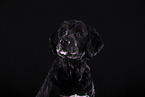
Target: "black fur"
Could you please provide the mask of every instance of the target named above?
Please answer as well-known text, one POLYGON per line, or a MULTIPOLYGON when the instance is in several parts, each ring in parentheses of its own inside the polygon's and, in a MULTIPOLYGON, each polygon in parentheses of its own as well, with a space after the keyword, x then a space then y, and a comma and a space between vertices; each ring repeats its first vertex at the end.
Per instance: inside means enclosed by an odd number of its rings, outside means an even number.
POLYGON ((90 59, 97 54, 101 50, 104 45, 98 33, 95 29, 86 26, 82 21, 78 20, 70 20, 68 21, 64 21, 54 33, 50 36, 49 40, 50 46, 52 49, 53 53, 59 55, 57 59, 56 59, 48 73, 42 86, 36 96, 37 97, 64 97, 76 94, 79 95, 87 95, 90 97, 95 97, 95 95, 94 84, 91 76, 90 69, 86 62, 89 58, 90 59), (64 53, 64 55, 59 51, 64 51, 69 52, 65 55, 64 53), (71 46, 72 47, 74 48, 70 50, 71 46), (59 48, 58 49, 58 50, 55 49, 59 48))

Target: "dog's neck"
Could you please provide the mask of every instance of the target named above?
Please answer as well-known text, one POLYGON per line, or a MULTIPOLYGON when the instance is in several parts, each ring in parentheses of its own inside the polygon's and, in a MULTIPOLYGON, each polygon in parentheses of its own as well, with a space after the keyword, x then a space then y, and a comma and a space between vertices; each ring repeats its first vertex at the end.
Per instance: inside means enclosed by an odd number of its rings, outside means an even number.
POLYGON ((71 73, 73 72, 78 74, 82 74, 84 72, 85 68, 88 68, 89 67, 86 62, 87 61, 82 62, 81 60, 77 60, 65 58, 58 57, 58 61, 59 59, 58 63, 59 62, 57 66, 57 68, 59 68, 63 70, 65 72, 66 72, 68 76, 70 76, 72 75, 68 73, 72 72, 71 73))
POLYGON ((86 63, 86 61, 78 60, 80 59, 75 59, 63 58, 59 57, 60 60, 68 66, 73 65, 74 67, 78 67, 78 66, 86 63))

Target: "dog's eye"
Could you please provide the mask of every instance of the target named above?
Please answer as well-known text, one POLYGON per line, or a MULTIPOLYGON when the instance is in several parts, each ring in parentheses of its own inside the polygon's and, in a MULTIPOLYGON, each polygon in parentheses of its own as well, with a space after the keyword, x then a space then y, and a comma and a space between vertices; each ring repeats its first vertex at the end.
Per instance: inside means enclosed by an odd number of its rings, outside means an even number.
POLYGON ((76 37, 82 38, 80 37, 82 37, 82 33, 80 32, 76 32, 76 37))
POLYGON ((66 30, 64 28, 60 30, 59 35, 61 37, 65 35, 66 34, 66 30))

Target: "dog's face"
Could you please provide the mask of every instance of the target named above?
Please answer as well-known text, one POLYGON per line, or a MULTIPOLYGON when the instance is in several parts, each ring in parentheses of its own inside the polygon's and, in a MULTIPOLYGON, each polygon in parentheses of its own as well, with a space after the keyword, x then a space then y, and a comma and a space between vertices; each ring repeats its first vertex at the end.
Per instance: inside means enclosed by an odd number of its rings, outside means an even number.
POLYGON ((83 23, 79 21, 64 21, 61 25, 59 29, 58 30, 58 38, 59 40, 56 46, 56 50, 58 55, 64 58, 64 57, 74 59, 76 59, 80 57, 81 53, 80 51, 84 48, 85 44, 87 41, 87 34, 88 34, 86 29, 86 25, 83 23))
POLYGON ((60 26, 50 37, 50 45, 52 48, 54 53, 58 54, 60 57, 65 58, 76 59, 80 59, 86 55, 86 57, 90 58, 95 55, 103 47, 103 43, 100 38, 98 33, 93 29, 90 29, 92 28, 86 26, 82 21, 78 20, 71 20, 67 21, 64 21, 60 26))

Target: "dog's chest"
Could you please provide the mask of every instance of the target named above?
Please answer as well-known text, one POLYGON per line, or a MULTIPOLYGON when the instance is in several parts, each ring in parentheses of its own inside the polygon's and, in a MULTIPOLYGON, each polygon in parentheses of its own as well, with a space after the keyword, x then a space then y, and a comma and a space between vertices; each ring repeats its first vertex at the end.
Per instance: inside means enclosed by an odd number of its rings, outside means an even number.
POLYGON ((75 93, 76 94, 81 95, 85 95, 86 93, 87 88, 91 88, 89 87, 88 86, 89 81, 88 81, 90 78, 89 68, 87 68, 87 64, 85 63, 81 63, 74 61, 73 62, 67 61, 68 62, 64 61, 61 61, 61 58, 60 60, 55 63, 57 63, 54 68, 56 68, 51 72, 53 72, 53 76, 52 81, 55 86, 60 90, 62 95, 71 95, 75 93))
POLYGON ((84 64, 79 63, 79 62, 67 60, 68 61, 64 60, 60 60, 57 65, 57 67, 55 71, 56 74, 54 74, 57 81, 58 80, 64 80, 62 81, 70 80, 74 80, 74 81, 78 79, 79 79, 80 75, 82 75, 81 67, 82 68, 83 68, 82 65, 84 64))
POLYGON ((61 63, 61 62, 57 64, 57 67, 54 72, 54 82, 62 91, 62 89, 67 90, 74 89, 74 88, 79 86, 81 84, 81 80, 83 75, 83 72, 81 72, 81 66, 78 66, 83 64, 75 64, 75 65, 68 62, 68 63, 65 62, 61 63))
POLYGON ((70 82, 68 83, 78 81, 82 75, 79 69, 80 68, 73 68, 69 66, 65 67, 61 67, 56 70, 55 80, 56 79, 57 81, 70 82))

